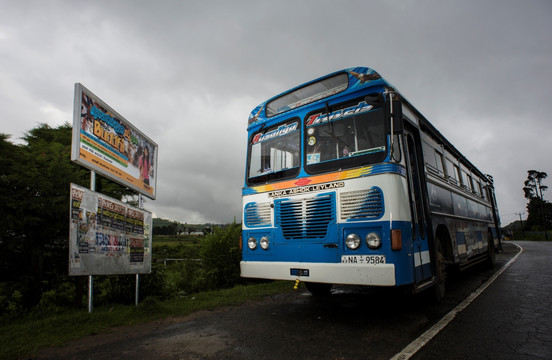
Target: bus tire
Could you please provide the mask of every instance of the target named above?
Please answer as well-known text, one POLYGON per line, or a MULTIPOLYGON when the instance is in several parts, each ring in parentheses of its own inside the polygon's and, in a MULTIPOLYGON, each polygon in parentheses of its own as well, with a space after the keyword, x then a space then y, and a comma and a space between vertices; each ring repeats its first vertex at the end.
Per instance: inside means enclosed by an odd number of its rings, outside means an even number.
POLYGON ((435 283, 432 289, 433 291, 433 297, 436 302, 440 302, 444 298, 446 291, 446 266, 445 259, 442 248, 441 240, 437 237, 436 242, 435 267, 435 283))
POLYGON ((305 285, 307 289, 312 295, 317 296, 326 296, 331 295, 331 289, 333 285, 331 284, 323 283, 305 282, 305 285))
POLYGON ((494 268, 496 261, 496 250, 494 242, 494 239, 490 230, 488 234, 488 239, 487 262, 486 262, 489 268, 494 268))

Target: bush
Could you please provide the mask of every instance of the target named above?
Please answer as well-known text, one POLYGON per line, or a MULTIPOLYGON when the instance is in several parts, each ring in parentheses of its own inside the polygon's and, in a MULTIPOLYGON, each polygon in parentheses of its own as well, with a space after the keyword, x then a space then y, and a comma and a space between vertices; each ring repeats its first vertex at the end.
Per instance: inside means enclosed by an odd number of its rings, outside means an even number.
POLYGON ((205 285, 202 277, 201 266, 201 262, 189 260, 171 263, 165 270, 165 286, 170 298, 185 293, 190 293, 200 291, 205 288, 205 285))
POLYGON ((75 285, 71 282, 63 282, 53 289, 49 290, 43 292, 38 307, 45 310, 51 310, 60 307, 64 308, 73 306, 75 301, 75 285))
POLYGON ((12 315, 17 314, 21 312, 23 308, 23 296, 21 292, 14 286, 8 286, 8 284, 0 284, 0 317, 7 315, 12 315))
POLYGON ((233 223, 225 228, 216 227, 212 233, 207 235, 201 243, 200 254, 205 282, 207 289, 212 289, 230 287, 240 283, 240 269, 239 265, 241 258, 241 253, 239 247, 241 228, 240 224, 233 223))

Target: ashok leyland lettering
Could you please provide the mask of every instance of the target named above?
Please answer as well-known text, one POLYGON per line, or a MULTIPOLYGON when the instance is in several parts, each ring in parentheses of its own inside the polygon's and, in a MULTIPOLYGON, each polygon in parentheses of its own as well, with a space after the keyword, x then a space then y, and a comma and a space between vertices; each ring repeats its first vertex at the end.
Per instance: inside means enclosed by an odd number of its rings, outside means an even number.
POLYGON ((448 266, 465 267, 485 260, 493 265, 498 238, 499 221, 492 179, 481 172, 448 141, 391 85, 372 69, 360 67, 337 72, 294 88, 263 103, 252 111, 248 124, 247 164, 243 192, 243 216, 241 277, 303 281, 312 293, 330 292, 332 284, 409 287, 415 292, 432 287, 439 299, 445 292, 445 272, 448 266))

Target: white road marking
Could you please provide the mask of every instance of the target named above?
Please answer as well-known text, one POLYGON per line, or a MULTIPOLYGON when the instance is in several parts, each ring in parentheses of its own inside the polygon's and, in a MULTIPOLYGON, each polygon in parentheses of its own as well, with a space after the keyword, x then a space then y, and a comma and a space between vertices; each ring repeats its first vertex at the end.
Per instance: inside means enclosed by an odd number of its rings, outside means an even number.
POLYGON ((520 249, 519 253, 515 256, 497 272, 492 276, 476 290, 471 294, 461 303, 447 314, 440 320, 415 340, 408 345, 400 352, 393 356, 390 360, 405 360, 409 359, 435 336, 454 319, 457 314, 463 310, 474 300, 491 284, 514 262, 516 261, 523 251, 523 249, 520 245, 513 243, 520 249))

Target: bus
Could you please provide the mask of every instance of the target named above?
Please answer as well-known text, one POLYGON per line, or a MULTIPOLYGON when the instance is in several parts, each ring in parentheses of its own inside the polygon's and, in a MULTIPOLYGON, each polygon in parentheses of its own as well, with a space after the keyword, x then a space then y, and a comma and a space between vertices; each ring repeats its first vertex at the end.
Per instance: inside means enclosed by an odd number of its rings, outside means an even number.
POLYGON ((358 285, 407 288, 415 293, 431 288, 439 300, 445 295, 446 271, 452 267, 464 268, 482 261, 494 265, 495 253, 500 246, 500 224, 492 177, 480 171, 387 81, 371 68, 357 67, 336 72, 295 87, 260 104, 250 114, 247 127, 248 140, 244 186, 242 190, 243 207, 241 276, 247 278, 302 281, 312 294, 329 294, 333 285, 358 285))

